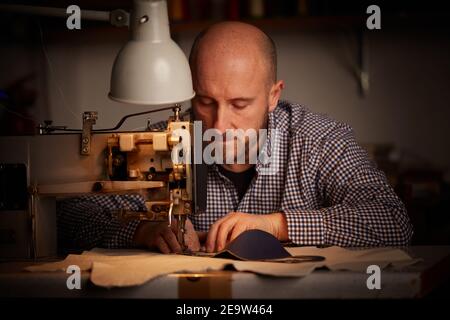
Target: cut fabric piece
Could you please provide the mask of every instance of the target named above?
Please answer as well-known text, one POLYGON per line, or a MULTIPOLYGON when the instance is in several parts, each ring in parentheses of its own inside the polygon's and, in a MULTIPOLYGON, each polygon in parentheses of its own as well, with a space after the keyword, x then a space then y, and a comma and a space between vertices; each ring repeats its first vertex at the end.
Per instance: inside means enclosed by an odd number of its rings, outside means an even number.
POLYGON ((301 255, 297 256, 292 256, 283 246, 278 239, 268 232, 256 229, 252 229, 242 233, 235 239, 229 243, 225 249, 217 253, 214 257, 221 258, 235 259, 249 261, 259 261, 280 262, 289 263, 312 262, 322 261, 326 259, 321 256, 310 255, 306 256, 301 255))
POLYGON ((255 230, 248 230, 242 233, 227 245, 225 249, 217 253, 214 257, 235 259, 242 260, 267 260, 288 258, 292 256, 286 251, 279 241, 271 234, 261 230, 253 229, 255 230))

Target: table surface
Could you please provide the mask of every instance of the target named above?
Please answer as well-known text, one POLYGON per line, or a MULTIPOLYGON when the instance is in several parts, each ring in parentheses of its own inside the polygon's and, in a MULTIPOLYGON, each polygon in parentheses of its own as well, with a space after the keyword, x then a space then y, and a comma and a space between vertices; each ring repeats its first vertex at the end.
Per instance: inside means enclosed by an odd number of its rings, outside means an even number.
POLYGON ((220 271, 197 274, 189 273, 177 273, 159 277, 140 286, 108 289, 97 287, 89 281, 90 272, 81 272, 81 289, 68 290, 66 283, 69 274, 58 272, 31 273, 23 270, 24 267, 38 263, 34 261, 9 261, 0 263, 0 298, 32 297, 49 298, 74 298, 78 297, 93 298, 158 298, 162 299, 183 298, 207 298, 280 299, 300 299, 383 298, 411 298, 424 297, 447 281, 450 276, 450 246, 414 246, 403 249, 416 259, 421 257, 422 261, 399 270, 385 269, 381 273, 381 289, 369 290, 366 285, 369 274, 361 272, 317 270, 305 277, 297 278, 282 278, 256 275, 252 273, 229 271, 220 271))

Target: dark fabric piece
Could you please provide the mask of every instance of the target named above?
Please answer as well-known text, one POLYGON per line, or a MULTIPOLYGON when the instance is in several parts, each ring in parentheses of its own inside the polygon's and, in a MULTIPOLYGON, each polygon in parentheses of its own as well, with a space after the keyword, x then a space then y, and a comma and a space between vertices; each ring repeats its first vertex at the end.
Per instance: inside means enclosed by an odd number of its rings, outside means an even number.
POLYGON ((235 239, 227 245, 226 249, 218 253, 215 257, 226 258, 236 258, 242 260, 259 260, 282 259, 291 257, 288 251, 287 252, 276 237, 264 231, 254 229, 256 230, 249 230, 242 233, 235 239))

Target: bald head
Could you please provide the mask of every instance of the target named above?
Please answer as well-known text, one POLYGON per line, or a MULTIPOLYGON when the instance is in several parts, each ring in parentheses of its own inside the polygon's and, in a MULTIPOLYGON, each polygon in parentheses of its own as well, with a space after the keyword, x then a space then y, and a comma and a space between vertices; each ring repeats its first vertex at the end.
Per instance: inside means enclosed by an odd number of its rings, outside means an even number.
POLYGON ((276 49, 273 40, 261 30, 254 26, 249 24, 238 22, 221 22, 210 27, 201 32, 196 38, 192 47, 189 59, 189 61, 194 74, 198 63, 206 58, 214 57, 222 59, 244 58, 255 61, 266 73, 268 84, 273 84, 276 80, 277 67, 276 69, 277 60, 276 49))

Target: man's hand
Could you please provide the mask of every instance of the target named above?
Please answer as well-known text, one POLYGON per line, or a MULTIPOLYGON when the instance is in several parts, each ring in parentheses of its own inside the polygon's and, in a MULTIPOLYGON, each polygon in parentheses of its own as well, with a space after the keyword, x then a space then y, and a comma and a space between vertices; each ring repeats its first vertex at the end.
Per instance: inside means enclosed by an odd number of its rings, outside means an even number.
MULTIPOLYGON (((141 222, 135 232, 134 239, 135 243, 139 246, 148 248, 152 250, 157 250, 163 253, 179 253, 183 250, 177 240, 176 234, 177 232, 177 220, 174 219, 170 228, 166 222, 158 223, 145 221, 141 222)), ((200 247, 199 239, 190 220, 187 218, 185 226, 186 230, 185 237, 185 243, 188 249, 192 251, 199 251, 200 247)))
POLYGON ((286 218, 283 213, 276 213, 263 215, 257 214, 251 214, 239 212, 231 212, 214 223, 210 229, 207 236, 206 247, 207 252, 212 252, 219 251, 225 248, 225 246, 243 232, 252 229, 257 229, 265 231, 277 237, 280 241, 284 241, 288 240, 288 234, 286 218))

